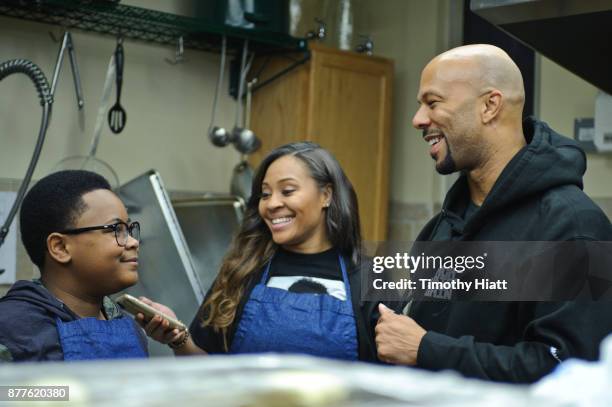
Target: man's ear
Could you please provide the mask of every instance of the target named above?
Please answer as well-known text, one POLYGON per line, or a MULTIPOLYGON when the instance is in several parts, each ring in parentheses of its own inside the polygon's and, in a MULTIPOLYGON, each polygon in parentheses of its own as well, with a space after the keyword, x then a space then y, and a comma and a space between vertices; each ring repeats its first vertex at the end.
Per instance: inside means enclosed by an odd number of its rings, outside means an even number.
POLYGON ((66 264, 71 261, 71 256, 69 248, 66 240, 66 236, 62 234, 54 232, 50 234, 47 238, 47 249, 51 258, 57 262, 62 264, 66 264))
POLYGON ((481 115, 483 124, 488 124, 496 118, 499 114, 501 110, 503 99, 503 95, 498 89, 494 89, 482 96, 483 100, 481 115))

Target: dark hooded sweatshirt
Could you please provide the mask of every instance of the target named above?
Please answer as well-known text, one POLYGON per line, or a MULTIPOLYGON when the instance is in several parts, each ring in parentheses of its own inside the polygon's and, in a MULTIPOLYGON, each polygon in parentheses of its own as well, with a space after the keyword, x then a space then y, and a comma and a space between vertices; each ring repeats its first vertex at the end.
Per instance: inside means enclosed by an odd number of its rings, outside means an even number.
MULTIPOLYGON (((19 281, 14 284, 4 297, 0 298, 0 361, 60 361, 64 359, 56 324, 56 318, 60 318, 61 322, 70 322, 81 318, 56 298, 41 284, 39 280, 33 281, 19 281)), ((103 311, 107 319, 127 317, 110 298, 105 297, 103 303, 103 311)), ((147 340, 141 329, 137 325, 137 332, 143 349, 147 350, 147 340)))
MULTIPOLYGON (((571 357, 593 360, 598 358, 598 350, 601 340, 612 331, 612 304, 608 302, 432 302, 423 301, 413 303, 408 314, 427 331, 418 350, 417 365, 430 370, 454 369, 466 376, 505 382, 533 382, 550 372, 561 361, 571 357)), ((480 208, 465 220, 464 214, 470 202, 466 176, 461 176, 448 193, 440 213, 427 224, 416 240, 422 241, 464 240, 469 241, 612 241, 612 227, 608 218, 582 191, 582 177, 586 169, 586 156, 574 141, 561 136, 553 131, 543 122, 527 119, 524 123, 524 132, 527 143, 504 169, 480 208)))

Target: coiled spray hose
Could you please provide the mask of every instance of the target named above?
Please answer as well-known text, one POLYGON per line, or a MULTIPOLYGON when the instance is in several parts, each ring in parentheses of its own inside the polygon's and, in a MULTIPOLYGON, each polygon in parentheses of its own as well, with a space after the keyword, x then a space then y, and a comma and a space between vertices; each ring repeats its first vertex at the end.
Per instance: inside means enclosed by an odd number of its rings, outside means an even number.
POLYGON ((0 81, 11 74, 18 73, 22 73, 28 76, 33 82, 39 97, 42 108, 42 119, 38 137, 32 157, 25 176, 20 186, 15 200, 6 220, 0 229, 0 246, 2 245, 9 231, 10 226, 21 204, 27 190, 41 152, 49 122, 51 114, 53 99, 47 79, 39 67, 30 61, 22 59, 13 59, 0 64, 0 81))

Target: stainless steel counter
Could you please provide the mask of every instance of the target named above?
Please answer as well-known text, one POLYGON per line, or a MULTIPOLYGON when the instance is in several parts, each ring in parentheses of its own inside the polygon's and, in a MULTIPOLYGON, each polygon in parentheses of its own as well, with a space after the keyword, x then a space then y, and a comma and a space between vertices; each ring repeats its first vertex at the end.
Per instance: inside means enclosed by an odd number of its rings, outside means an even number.
MULTIPOLYGON (((556 406, 546 400, 534 398, 527 387, 495 384, 465 379, 454 373, 431 373, 408 368, 332 361, 310 357, 269 355, 263 356, 225 356, 161 358, 147 360, 62 363, 15 364, 0 366, 0 385, 69 385, 70 406, 260 406, 270 407, 313 406, 408 406, 412 405, 513 407, 541 405, 556 406)), ((30 403, 39 407, 49 405, 63 405, 62 402, 38 402, 30 403)), ((16 402, 12 405, 25 406, 26 402, 16 402)))

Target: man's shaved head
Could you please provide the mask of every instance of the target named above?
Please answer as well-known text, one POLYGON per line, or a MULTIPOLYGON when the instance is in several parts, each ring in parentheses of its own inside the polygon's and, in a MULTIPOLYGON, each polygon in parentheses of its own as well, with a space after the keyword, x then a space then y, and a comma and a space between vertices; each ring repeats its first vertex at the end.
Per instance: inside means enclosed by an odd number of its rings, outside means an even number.
POLYGON ((514 105, 518 104, 522 108, 525 98, 523 80, 521 73, 518 67, 505 51, 495 46, 484 44, 477 44, 458 47, 445 52, 434 58, 425 69, 436 69, 439 75, 443 76, 445 80, 458 81, 468 81, 478 92, 484 92, 490 89, 497 89, 502 92, 506 103, 514 105))

